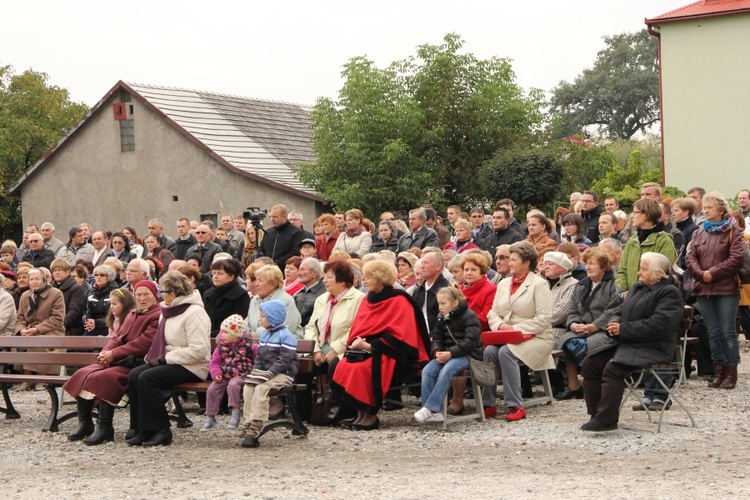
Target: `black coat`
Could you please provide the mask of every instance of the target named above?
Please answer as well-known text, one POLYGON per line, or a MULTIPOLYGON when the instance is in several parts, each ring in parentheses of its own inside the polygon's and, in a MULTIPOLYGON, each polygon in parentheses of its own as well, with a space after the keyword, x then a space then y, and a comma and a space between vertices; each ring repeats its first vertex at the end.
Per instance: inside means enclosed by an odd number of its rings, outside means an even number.
POLYGON ((305 233, 287 221, 279 227, 270 227, 265 231, 265 235, 260 246, 259 253, 263 256, 270 257, 274 262, 283 272, 287 260, 293 256, 299 256, 300 243, 305 233))
POLYGON ((646 285, 639 281, 630 289, 622 306, 620 317, 620 344, 613 357, 613 361, 627 366, 645 367, 658 363, 671 362, 673 359, 677 336, 684 312, 684 306, 680 290, 667 278, 663 278, 652 286, 646 285))
POLYGON ((189 234, 187 239, 184 240, 179 238, 175 240, 175 244, 174 249, 172 252, 175 258, 179 260, 184 260, 188 250, 193 246, 197 244, 196 238, 191 234, 189 234))
POLYGON ((599 241, 599 229, 598 231, 599 216, 604 212, 601 206, 597 205, 594 209, 587 211, 581 211, 581 217, 583 221, 583 236, 589 239, 592 243, 599 241))
POLYGON ((65 311, 64 326, 66 330, 65 334, 77 336, 83 335, 84 331, 82 319, 86 304, 86 292, 75 280, 71 274, 66 279, 59 283, 53 281, 53 286, 63 292, 65 304, 65 311))
POLYGON ((474 242, 477 244, 483 249, 491 253, 494 257, 497 247, 501 245, 507 244, 509 245, 523 240, 524 239, 520 233, 510 227, 504 228, 506 229, 495 230, 489 234, 479 242, 474 242))
POLYGON ((44 248, 38 252, 27 251, 23 258, 23 262, 28 262, 34 265, 35 268, 44 267, 48 269, 55 258, 55 254, 51 249, 44 248))
POLYGON ((115 289, 114 282, 110 282, 102 288, 93 287, 86 299, 86 319, 94 319, 96 329, 102 329, 107 328, 106 323, 106 316, 110 306, 110 293, 115 289))
POLYGON ((370 252, 372 253, 376 253, 380 251, 388 250, 398 254, 398 246, 399 240, 395 237, 391 238, 386 244, 379 235, 372 237, 372 244, 370 252))
POLYGON ((416 287, 412 294, 412 296, 418 305, 420 310, 422 310, 426 299, 427 303, 427 317, 428 329, 431 333, 435 326, 439 312, 436 295, 439 290, 450 285, 450 283, 441 273, 429 290, 425 290, 425 284, 416 287))
POLYGON ((209 271, 214 256, 221 251, 221 246, 211 242, 206 242, 201 250, 198 243, 189 248, 185 256, 184 260, 188 260, 191 258, 195 258, 201 263, 200 272, 205 275, 209 271))
POLYGON ((475 313, 468 306, 464 300, 457 308, 448 315, 448 319, 444 318, 441 313, 438 317, 435 327, 431 332, 432 343, 430 349, 431 356, 435 351, 449 351, 453 358, 468 356, 482 361, 484 352, 480 338, 481 330, 479 319, 475 313))
POLYGON ((297 293, 294 296, 295 305, 300 313, 301 319, 300 325, 304 328, 308 323, 313 312, 316 299, 327 291, 322 279, 310 287, 305 287, 297 293))
POLYGON ((248 314, 250 299, 248 292, 241 286, 237 280, 226 285, 219 287, 210 287, 203 295, 203 299, 205 310, 208 315, 211 319, 211 336, 215 338, 220 330, 221 323, 228 317, 234 314, 238 314, 245 318, 248 314))

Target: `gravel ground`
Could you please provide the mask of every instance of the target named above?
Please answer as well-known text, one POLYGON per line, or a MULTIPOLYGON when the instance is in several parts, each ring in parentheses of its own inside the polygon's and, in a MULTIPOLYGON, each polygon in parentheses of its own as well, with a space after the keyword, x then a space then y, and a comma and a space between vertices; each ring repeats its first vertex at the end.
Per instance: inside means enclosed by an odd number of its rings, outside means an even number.
MULTIPOLYGON (((128 422, 127 410, 116 412, 116 442, 94 447, 68 442, 65 435, 76 426, 72 420, 62 425, 60 433, 44 433, 40 429, 47 415, 47 392, 11 392, 21 420, 0 420, 0 467, 8 472, 0 477, 0 489, 7 498, 115 497, 128 498, 177 497, 181 498, 236 497, 265 498, 359 497, 418 498, 448 493, 470 498, 488 497, 509 498, 591 497, 630 498, 637 496, 668 498, 750 494, 750 467, 750 370, 747 364, 740 366, 739 386, 731 391, 707 388, 703 379, 692 377, 683 391, 683 400, 696 418, 697 428, 683 427, 688 418, 675 406, 665 414, 666 423, 658 435, 643 413, 624 409, 619 430, 609 433, 589 434, 578 429, 588 419, 583 401, 568 401, 530 408, 527 419, 512 424, 500 419, 455 424, 445 432, 432 425, 419 426, 412 418, 413 409, 381 413, 381 429, 370 433, 312 426, 308 439, 293 437, 284 429, 265 434, 258 449, 242 450, 237 431, 226 427, 227 417, 220 417, 221 426, 209 432, 198 432, 203 417, 190 415, 196 425, 189 429, 174 429, 174 444, 154 449, 130 448, 123 441, 128 422)), ((748 356, 748 342, 741 340, 742 355, 748 356)))

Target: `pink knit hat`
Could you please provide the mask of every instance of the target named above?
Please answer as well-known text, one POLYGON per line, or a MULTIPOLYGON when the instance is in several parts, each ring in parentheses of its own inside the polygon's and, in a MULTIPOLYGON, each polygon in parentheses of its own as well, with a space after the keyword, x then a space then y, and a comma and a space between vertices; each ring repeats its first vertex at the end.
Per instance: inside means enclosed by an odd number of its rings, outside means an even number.
POLYGON ((134 292, 140 287, 145 287, 149 289, 155 298, 159 297, 158 296, 158 293, 156 285, 154 282, 147 280, 141 280, 136 284, 134 288, 134 292))

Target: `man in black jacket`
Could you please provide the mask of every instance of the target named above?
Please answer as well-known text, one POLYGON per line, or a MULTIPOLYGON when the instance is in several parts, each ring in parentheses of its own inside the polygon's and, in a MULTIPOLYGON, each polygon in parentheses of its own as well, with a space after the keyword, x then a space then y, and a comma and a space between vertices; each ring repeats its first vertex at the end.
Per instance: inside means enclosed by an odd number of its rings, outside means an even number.
POLYGON ((416 287, 412 296, 421 309, 427 323, 430 333, 435 325, 439 312, 436 294, 439 290, 450 285, 449 281, 442 275, 444 261, 440 252, 427 251, 423 253, 422 257, 421 272, 424 279, 424 283, 416 287))
POLYGON ((589 190, 582 195, 582 206, 581 217, 583 220, 583 235, 593 243, 599 242, 599 232, 598 228, 599 218, 603 211, 602 207, 599 204, 599 197, 597 191, 589 190))
POLYGON ((165 234, 163 232, 164 228, 161 220, 155 218, 148 221, 148 230, 150 234, 154 234, 158 239, 161 247, 168 250, 174 254, 175 241, 170 238, 165 234))
POLYGON ((261 245, 259 253, 263 256, 270 257, 274 262, 282 271, 285 269, 286 261, 291 257, 300 255, 299 249, 304 233, 297 227, 291 224, 288 220, 288 209, 283 205, 279 204, 272 207, 268 215, 270 221, 272 225, 266 232, 261 245))
POLYGON ((494 231, 487 237, 481 241, 480 247, 494 255, 497 247, 504 244, 508 245, 523 240, 523 236, 509 226, 511 219, 509 211, 505 208, 500 207, 495 209, 492 218, 493 227, 494 231))
POLYGON ((201 263, 200 272, 204 274, 208 273, 214 256, 221 251, 221 247, 210 241, 211 231, 209 227, 205 224, 201 224, 195 229, 196 244, 189 248, 185 255, 184 261, 192 258, 196 259, 201 263))
POLYGON ((180 218, 177 222, 178 239, 175 242, 175 248, 172 252, 175 258, 181 260, 185 260, 185 255, 190 248, 197 243, 196 239, 190 232, 190 221, 186 218, 180 218))
POLYGON ((426 226, 426 214, 424 210, 420 208, 409 211, 409 220, 410 231, 405 234, 399 239, 398 252, 403 252, 415 247, 423 250, 426 246, 438 246, 438 238, 435 231, 426 226))
POLYGON ((29 249, 25 254, 23 258, 23 262, 28 262, 34 265, 35 268, 44 267, 48 269, 55 258, 55 254, 50 249, 44 248, 44 241, 42 235, 38 233, 34 233, 29 235, 28 239, 29 249))
POLYGON ((304 288, 294 295, 295 304, 301 316, 301 326, 304 328, 310 320, 316 299, 326 291, 325 283, 321 280, 323 268, 322 263, 313 257, 304 259, 300 265, 298 275, 300 282, 304 284, 304 288))

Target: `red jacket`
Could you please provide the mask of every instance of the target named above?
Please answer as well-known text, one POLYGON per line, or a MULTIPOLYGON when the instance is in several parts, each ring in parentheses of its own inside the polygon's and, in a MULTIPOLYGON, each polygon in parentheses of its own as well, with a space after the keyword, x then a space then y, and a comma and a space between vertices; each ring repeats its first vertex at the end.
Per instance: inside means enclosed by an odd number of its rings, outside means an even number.
POLYGON ((470 286, 462 285, 462 291, 466 299, 468 307, 478 316, 482 331, 489 331, 490 329, 487 318, 488 313, 492 307, 496 292, 496 286, 488 281, 487 277, 483 276, 480 280, 470 286))
POLYGON ((325 235, 320 236, 316 238, 316 254, 318 258, 322 261, 328 261, 329 258, 340 234, 339 230, 335 230, 327 241, 325 235))

